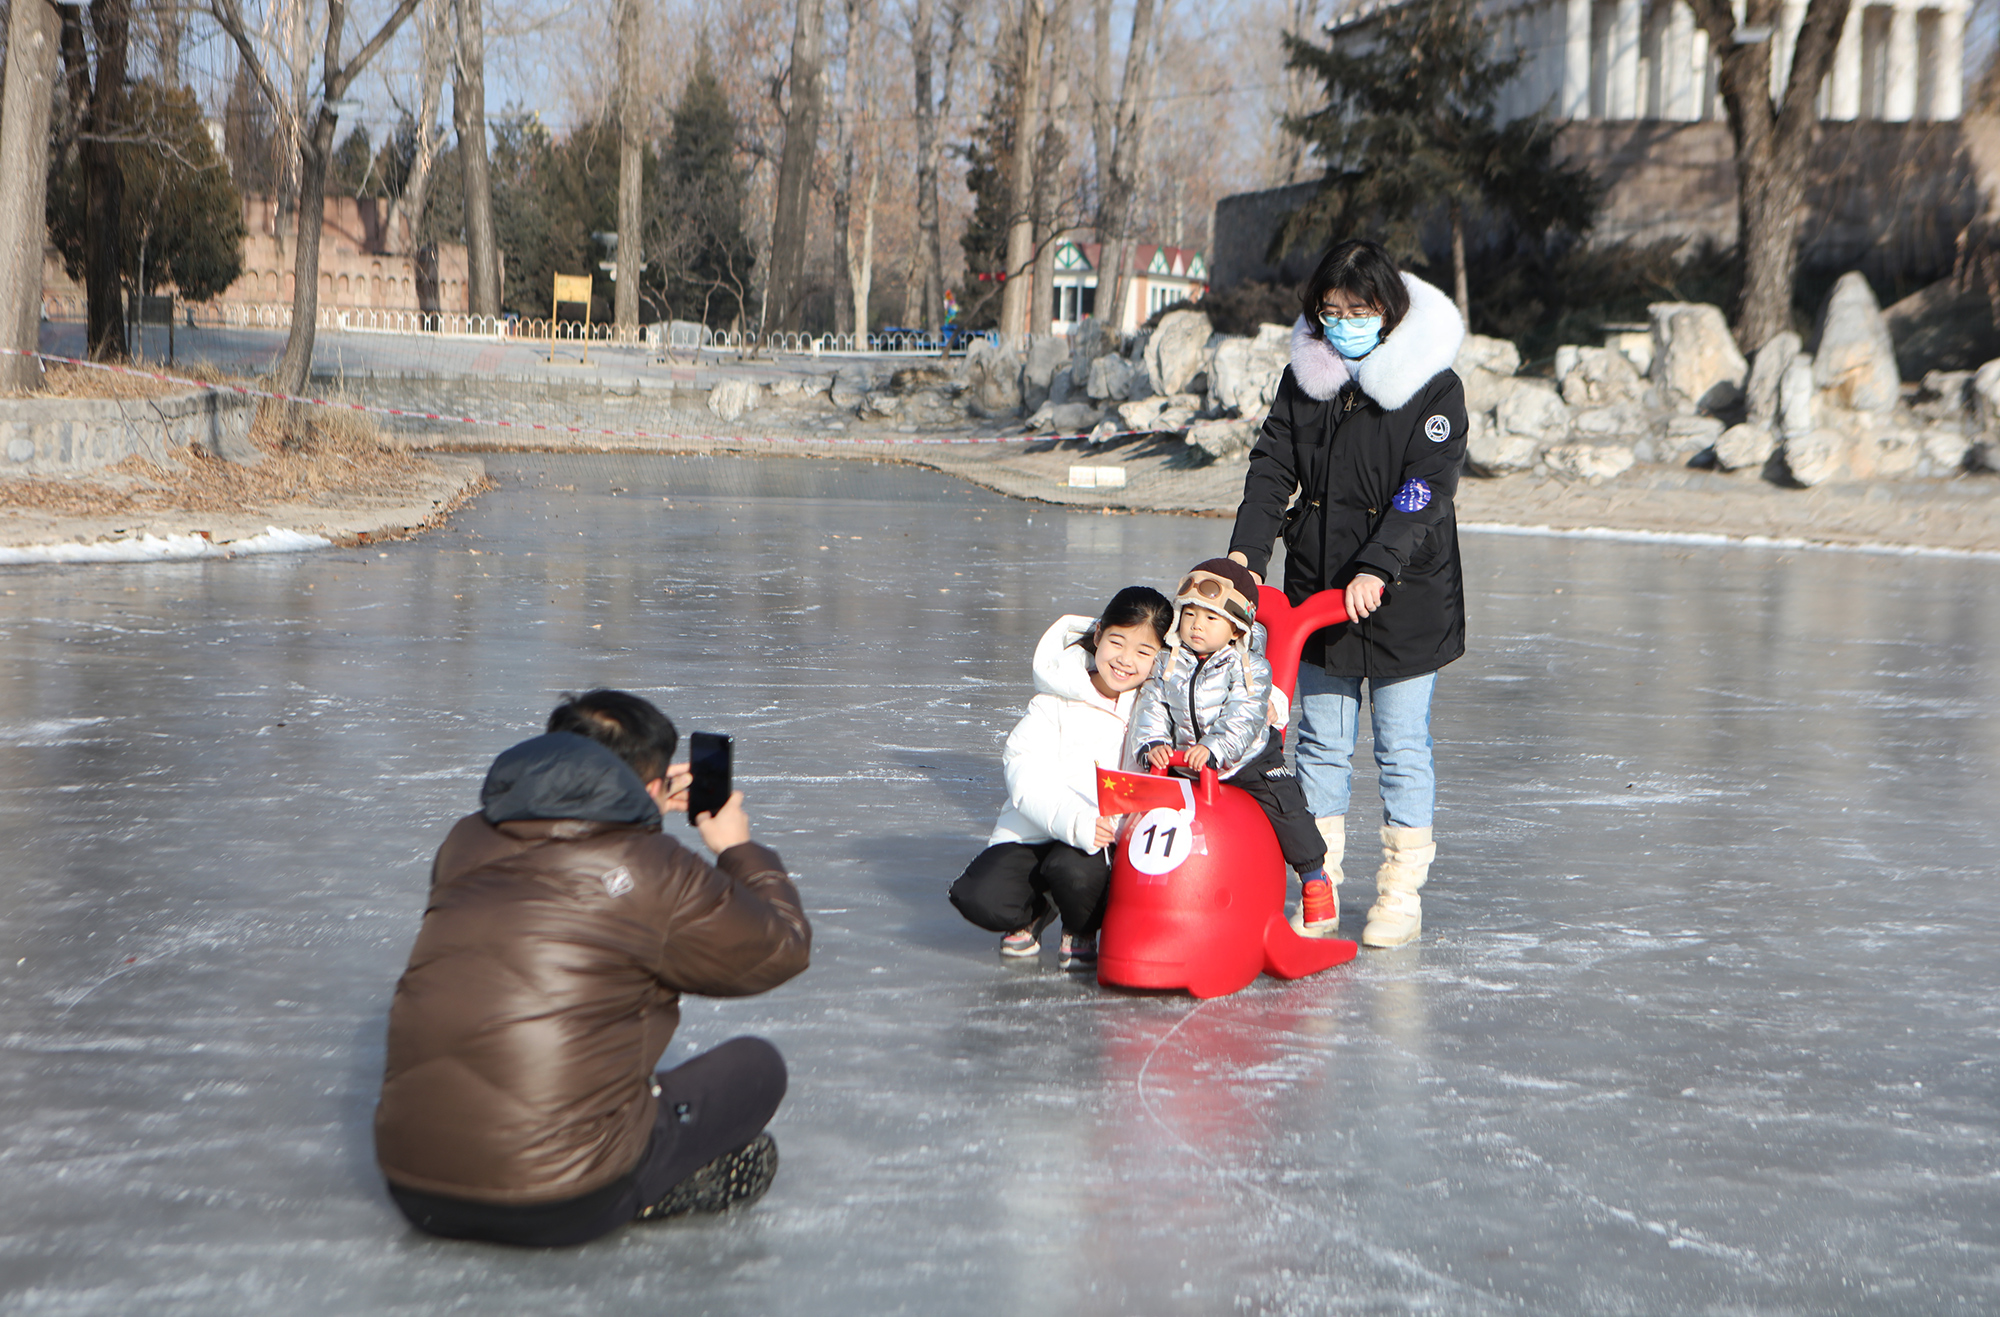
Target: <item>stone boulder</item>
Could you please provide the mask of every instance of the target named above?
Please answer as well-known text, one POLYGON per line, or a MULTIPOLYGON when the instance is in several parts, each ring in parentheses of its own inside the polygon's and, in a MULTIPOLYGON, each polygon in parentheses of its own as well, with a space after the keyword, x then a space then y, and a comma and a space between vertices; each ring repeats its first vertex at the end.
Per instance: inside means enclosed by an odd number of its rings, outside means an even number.
POLYGON ((1570 434, 1580 439, 1596 440, 1619 439, 1634 442, 1650 436, 1656 427, 1655 415, 1635 403, 1627 402, 1610 405, 1595 406, 1576 412, 1571 419, 1570 434))
POLYGON ((1232 410, 1242 417, 1260 416, 1267 412, 1290 360, 1290 327, 1265 323, 1254 338, 1217 335, 1210 340, 1204 361, 1209 383, 1209 398, 1217 408, 1232 410))
POLYGON ((1625 353, 1609 348, 1578 347, 1559 349, 1558 376, 1564 401, 1578 410, 1640 404, 1646 394, 1646 383, 1625 353), (1573 354, 1573 359, 1567 359, 1564 354, 1573 354))
POLYGON ((717 417, 727 422, 734 422, 747 412, 755 409, 761 397, 762 389, 756 381, 742 378, 728 378, 717 383, 711 390, 707 399, 707 408, 717 417))
POLYGON ((1762 469, 1777 449, 1777 441, 1769 430, 1757 425, 1745 423, 1728 428, 1713 444, 1716 463, 1722 470, 1762 469))
POLYGON ((1114 409, 1125 430, 1134 433, 1147 433, 1162 428, 1158 423, 1160 417, 1171 405, 1166 397, 1148 397, 1143 399, 1121 403, 1114 409))
POLYGON ((1780 377, 1777 394, 1777 406, 1775 415, 1776 431, 1782 443, 1809 435, 1816 429, 1817 391, 1814 381, 1813 358, 1800 352, 1792 360, 1780 377))
POLYGON ((1070 354, 1073 377, 1079 380, 1087 378, 1091 364, 1100 357, 1119 353, 1119 336, 1106 325, 1093 318, 1087 317, 1072 326, 1067 338, 1070 354))
POLYGON ((1633 466, 1636 459, 1631 447, 1621 444, 1570 443, 1557 445, 1543 452, 1542 460, 1551 473, 1560 477, 1598 483, 1615 478, 1633 466))
POLYGON ((1185 443, 1208 453, 1212 458, 1221 459, 1247 453, 1254 445, 1261 429, 1261 421, 1255 418, 1196 421, 1187 428, 1185 443))
POLYGON ((1475 475, 1494 476, 1531 469, 1544 449, 1565 439, 1569 434, 1570 416, 1554 386, 1545 380, 1517 377, 1505 377, 1495 387, 1501 396, 1491 412, 1477 411, 1469 413, 1468 464, 1475 475))
POLYGON ((1150 374, 1142 363, 1135 363, 1115 354, 1099 356, 1091 362, 1085 392, 1092 401, 1111 402, 1140 399, 1150 395, 1150 374))
POLYGON ((1097 425, 1102 415, 1101 408, 1085 403, 1062 403, 1046 402, 1028 420, 1026 427, 1029 432, 1071 436, 1085 434, 1097 425))
POLYGON ((1070 366, 1066 364, 1051 376, 1048 388, 1047 401, 1058 405, 1072 400, 1072 394, 1080 394, 1081 390, 1076 387, 1070 366))
POLYGON ((975 415, 989 417, 1012 417, 1018 413, 1022 404, 1021 391, 1022 359, 1018 352, 986 339, 979 339, 969 347, 962 367, 968 409, 975 415))
POLYGON ((2000 321, 1985 286, 1975 279, 1970 287, 1961 287, 1957 278, 1949 276, 1911 294, 1883 310, 1884 319, 1894 343, 1899 373, 1903 379, 1918 379, 1932 371, 1971 370, 2000 352, 2000 321))
POLYGON ((1649 306, 1653 347, 1651 378, 1660 388, 1667 403, 1680 408, 1713 412, 1729 409, 1741 401, 1749 366, 1730 333, 1725 316, 1718 306, 1690 303, 1656 303, 1649 306))
POLYGON ((1052 335, 1032 335, 1024 355, 1020 385, 1023 407, 1037 408, 1051 397, 1053 379, 1059 371, 1067 372, 1070 361, 1070 351, 1065 339, 1052 335))
POLYGON ((1831 396, 1836 405, 1859 411, 1881 413, 1891 411, 1901 399, 1900 380, 1893 341, 1870 284, 1858 271, 1851 271, 1838 280, 1822 313, 1813 364, 1814 382, 1831 396))
POLYGON ((1453 366, 1464 384, 1468 411, 1473 413, 1490 412, 1497 406, 1503 393, 1502 382, 1515 376, 1520 364, 1519 350, 1508 340, 1468 334, 1462 344, 1453 366))
POLYGON ((868 393, 876 389, 876 382, 872 373, 865 366, 848 366, 834 373, 829 389, 830 399, 838 409, 851 411, 862 405, 868 393))
POLYGON ((1746 386, 1748 424, 1769 429, 1777 417, 1779 385, 1784 373, 1802 350, 1803 345, 1798 335, 1790 331, 1783 331, 1775 335, 1760 348, 1755 355, 1746 386))
POLYGON ((1981 431, 1990 435, 2000 432, 2000 358, 1985 363, 1974 372, 1970 384, 1970 395, 1976 424, 1981 431))
POLYGON ((1633 445, 1637 461, 1686 466, 1695 457, 1711 449, 1726 431, 1720 419, 1697 415, 1679 414, 1667 417, 1659 431, 1633 445))
POLYGON ((1178 310, 1164 315, 1145 344, 1144 359, 1154 394, 1167 395, 1183 392, 1196 375, 1202 373, 1205 350, 1214 332, 1207 315, 1197 310, 1178 310))
POLYGON ((1797 484, 1809 486, 1820 484, 1844 470, 1850 439, 1836 429, 1821 427, 1797 436, 1787 435, 1780 450, 1786 469, 1797 484))

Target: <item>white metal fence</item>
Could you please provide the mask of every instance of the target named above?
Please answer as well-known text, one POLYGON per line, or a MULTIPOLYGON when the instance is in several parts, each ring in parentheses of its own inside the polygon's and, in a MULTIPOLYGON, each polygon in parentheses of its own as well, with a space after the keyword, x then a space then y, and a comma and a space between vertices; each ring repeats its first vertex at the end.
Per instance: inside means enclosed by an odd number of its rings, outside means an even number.
MULTIPOLYGON (((853 334, 759 333, 712 329, 695 322, 673 321, 647 325, 634 332, 611 325, 508 316, 492 317, 459 313, 322 306, 315 320, 322 331, 426 336, 643 345, 660 352, 709 350, 751 355, 779 353, 821 355, 847 354, 933 356, 947 349, 961 350, 975 339, 994 339, 994 334, 955 334, 947 339, 915 332, 853 334)), ((228 303, 212 304, 178 303, 174 319, 186 327, 213 329, 289 329, 293 320, 290 303, 228 303)), ((44 294, 43 319, 80 322, 88 317, 84 298, 74 294, 44 294)))

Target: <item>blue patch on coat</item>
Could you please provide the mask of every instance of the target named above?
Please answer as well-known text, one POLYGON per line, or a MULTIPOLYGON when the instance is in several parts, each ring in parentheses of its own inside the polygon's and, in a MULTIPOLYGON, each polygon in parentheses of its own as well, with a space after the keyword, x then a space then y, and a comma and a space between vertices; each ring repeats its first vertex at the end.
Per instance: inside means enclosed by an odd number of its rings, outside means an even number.
POLYGON ((1398 492, 1393 502, 1393 506, 1396 510, 1407 513, 1418 512, 1428 505, 1432 497, 1432 492, 1429 486, 1421 480, 1412 478, 1398 492))

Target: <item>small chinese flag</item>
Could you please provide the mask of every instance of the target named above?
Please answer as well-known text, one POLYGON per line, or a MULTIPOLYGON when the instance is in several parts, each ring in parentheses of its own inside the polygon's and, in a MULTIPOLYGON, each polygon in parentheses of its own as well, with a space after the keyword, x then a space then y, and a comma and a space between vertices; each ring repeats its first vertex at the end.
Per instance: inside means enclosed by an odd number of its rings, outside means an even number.
POLYGON ((1155 808, 1184 808, 1186 797, 1179 782, 1171 778, 1110 770, 1100 768, 1097 775, 1099 814, 1110 816, 1142 812, 1155 808))

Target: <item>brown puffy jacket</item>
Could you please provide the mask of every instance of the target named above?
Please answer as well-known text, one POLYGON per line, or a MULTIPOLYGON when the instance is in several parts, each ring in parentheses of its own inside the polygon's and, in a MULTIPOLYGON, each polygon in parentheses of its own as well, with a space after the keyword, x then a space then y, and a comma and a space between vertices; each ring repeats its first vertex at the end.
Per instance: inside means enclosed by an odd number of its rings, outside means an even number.
POLYGON ((586 738, 561 733, 537 738, 502 754, 487 781, 482 812, 458 821, 436 856, 428 908, 390 1011, 386 1074, 375 1122, 377 1161, 392 1183, 423 1192, 499 1205, 552 1202, 588 1194, 634 1169, 646 1148, 656 1112, 650 1077, 679 1021, 679 993, 737 997, 765 991, 801 972, 809 962, 810 928, 777 854, 752 842, 732 847, 712 867, 659 831, 659 816, 636 777, 614 754, 586 738))

